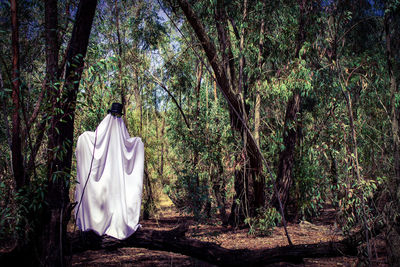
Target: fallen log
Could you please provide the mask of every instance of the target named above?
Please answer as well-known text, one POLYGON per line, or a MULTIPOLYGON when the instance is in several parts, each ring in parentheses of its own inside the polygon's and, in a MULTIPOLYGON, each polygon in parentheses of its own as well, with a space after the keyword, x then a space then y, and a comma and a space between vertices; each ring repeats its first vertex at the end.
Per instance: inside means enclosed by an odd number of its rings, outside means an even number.
MULTIPOLYGON (((270 249, 251 250, 247 249, 230 249, 224 248, 214 243, 201 241, 194 239, 187 238, 185 235, 188 229, 188 225, 181 225, 169 231, 161 231, 141 228, 128 238, 124 240, 120 240, 107 236, 99 236, 93 232, 78 232, 70 233, 68 237, 72 248, 72 253, 77 253, 89 250, 114 249, 126 247, 134 247, 178 253, 199 259, 214 264, 222 266, 239 266, 244 265, 259 266, 281 262, 287 262, 298 263, 302 262, 304 258, 314 258, 344 256, 353 256, 357 255, 357 247, 361 244, 365 242, 365 233, 362 229, 346 238, 337 242, 327 242, 312 244, 306 244, 278 247, 270 249)), ((20 249, 16 248, 11 251, 6 253, 0 253, 0 265, 5 266, 30 265, 32 258, 36 255, 32 254, 32 249, 20 249)), ((371 236, 377 236, 382 230, 384 225, 380 223, 376 223, 371 229, 371 236)))
MULTIPOLYGON (((160 231, 141 228, 131 236, 124 240, 120 240, 107 236, 101 237, 92 232, 79 233, 74 233, 71 237, 71 241, 73 253, 82 252, 88 250, 111 249, 126 247, 139 247, 154 250, 160 250, 178 253, 196 258, 214 264, 222 266, 240 266, 245 265, 258 266, 281 262, 301 263, 304 258, 332 257, 345 255, 352 256, 357 255, 357 247, 364 242, 364 231, 360 230, 347 238, 337 242, 326 242, 314 244, 307 244, 277 247, 270 249, 251 250, 245 249, 230 249, 224 248, 214 243, 201 241, 185 237, 185 234, 188 229, 188 225, 181 225, 174 229, 167 231, 160 231)), ((374 227, 373 235, 378 235, 383 227, 380 223, 374 227)))

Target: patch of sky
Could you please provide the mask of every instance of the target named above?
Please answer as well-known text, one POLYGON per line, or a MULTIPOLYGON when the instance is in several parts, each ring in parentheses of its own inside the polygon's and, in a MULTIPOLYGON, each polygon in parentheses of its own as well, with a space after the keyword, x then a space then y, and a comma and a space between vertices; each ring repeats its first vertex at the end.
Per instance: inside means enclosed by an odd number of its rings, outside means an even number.
MULTIPOLYGON (((385 0, 367 0, 367 1, 370 7, 365 10, 365 15, 368 16, 383 16, 384 14, 384 10, 385 0)), ((338 2, 334 0, 322 0, 321 3, 321 7, 325 8, 323 9, 328 9, 334 6, 335 2, 336 3, 338 2)))

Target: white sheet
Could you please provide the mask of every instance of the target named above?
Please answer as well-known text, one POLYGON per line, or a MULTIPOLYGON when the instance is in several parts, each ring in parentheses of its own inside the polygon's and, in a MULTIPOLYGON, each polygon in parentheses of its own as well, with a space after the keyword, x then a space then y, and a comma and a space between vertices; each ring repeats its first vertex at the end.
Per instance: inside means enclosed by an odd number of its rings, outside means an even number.
POLYGON ((120 239, 126 239, 138 229, 142 195, 144 162, 144 145, 139 137, 130 137, 122 119, 108 114, 99 125, 95 132, 84 132, 78 139, 76 150, 77 166, 77 179, 79 183, 76 186, 75 199, 78 203, 75 209, 77 225, 82 231, 92 230, 101 235, 105 234, 120 239), (94 149, 94 156, 89 179, 84 190, 91 164, 94 149), (83 190, 83 196, 81 200, 83 190))

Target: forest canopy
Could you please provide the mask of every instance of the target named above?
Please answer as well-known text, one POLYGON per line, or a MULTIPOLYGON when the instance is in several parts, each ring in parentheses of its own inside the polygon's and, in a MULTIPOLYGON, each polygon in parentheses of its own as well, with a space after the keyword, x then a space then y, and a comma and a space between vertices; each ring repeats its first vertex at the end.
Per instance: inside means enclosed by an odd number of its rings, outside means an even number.
MULTIPOLYGON (((180 213, 192 216, 196 221, 205 223, 212 218, 225 227, 246 227, 251 235, 269 235, 274 226, 316 220, 327 207, 334 208, 335 222, 346 238, 362 228, 367 261, 372 259, 370 242, 377 224, 382 224, 389 264, 400 265, 400 109, 400 2, 396 0, 333 0, 327 1, 295 0, 243 0, 239 1, 141 0, 137 1, 115 0, 11 0, 0 3, 0 245, 29 251, 37 264, 51 265, 67 264, 67 225, 74 223, 73 210, 76 202, 72 197, 76 181, 76 162, 74 150, 78 136, 85 131, 94 131, 114 102, 124 103, 123 118, 130 135, 141 137, 145 145, 145 176, 141 218, 150 218, 160 211, 160 197, 167 195, 180 213)), ((286 233, 290 245, 290 233, 286 233)))

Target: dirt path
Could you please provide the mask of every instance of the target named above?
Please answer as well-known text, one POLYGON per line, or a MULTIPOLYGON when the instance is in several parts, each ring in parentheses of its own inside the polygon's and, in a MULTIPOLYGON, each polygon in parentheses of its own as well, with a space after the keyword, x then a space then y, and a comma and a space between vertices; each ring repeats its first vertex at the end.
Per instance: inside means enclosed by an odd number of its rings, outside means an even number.
MULTIPOLYGON (((236 249, 244 248, 251 249, 260 249, 271 248, 279 246, 287 246, 287 241, 282 227, 275 228, 271 236, 267 237, 259 237, 249 236, 247 229, 236 230, 223 227, 212 221, 207 224, 197 224, 191 217, 183 216, 176 212, 167 198, 162 201, 160 211, 155 218, 149 220, 141 221, 142 227, 149 229, 168 230, 173 228, 184 222, 189 222, 191 226, 186 235, 189 237, 218 244, 225 248, 236 249)), ((180 254, 161 251, 155 251, 139 248, 123 248, 114 250, 87 251, 73 256, 73 266, 213 266, 205 262, 186 256, 180 254)), ((288 224, 288 230, 294 244, 309 244, 330 241, 336 241, 342 239, 341 232, 333 225, 332 214, 333 210, 325 210, 322 219, 313 224, 309 222, 302 222, 299 224, 288 224)), ((305 259, 303 264, 290 264, 284 263, 273 266, 357 266, 359 260, 355 257, 336 257, 329 258, 305 259)), ((373 241, 373 249, 374 253, 373 262, 373 266, 387 266, 386 261, 383 241, 379 238, 373 241)))

